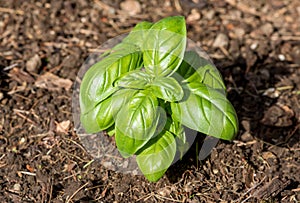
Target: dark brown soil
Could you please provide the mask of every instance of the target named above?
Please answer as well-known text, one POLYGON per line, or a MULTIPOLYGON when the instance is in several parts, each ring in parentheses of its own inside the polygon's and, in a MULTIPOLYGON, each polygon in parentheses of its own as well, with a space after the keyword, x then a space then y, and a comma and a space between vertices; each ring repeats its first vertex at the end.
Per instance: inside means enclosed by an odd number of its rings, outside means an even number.
POLYGON ((195 0, 175 0, 157 1, 135 0, 123 2, 119 0, 40 1, 0 0, 0 202, 7 202, 194 202, 259 202, 263 200, 270 202, 300 202, 300 23, 300 2, 296 0, 257 0, 253 1, 239 0, 215 0, 211 1, 195 0), (240 124, 239 134, 233 142, 220 141, 208 158, 198 163, 194 148, 179 162, 172 166, 164 177, 156 183, 149 183, 143 176, 124 175, 105 169, 86 152, 73 129, 71 104, 72 96, 72 87, 81 64, 100 45, 108 39, 129 31, 136 23, 144 20, 155 21, 170 15, 186 15, 189 38, 198 43, 211 57, 223 75, 228 91, 228 97, 236 108, 240 124))

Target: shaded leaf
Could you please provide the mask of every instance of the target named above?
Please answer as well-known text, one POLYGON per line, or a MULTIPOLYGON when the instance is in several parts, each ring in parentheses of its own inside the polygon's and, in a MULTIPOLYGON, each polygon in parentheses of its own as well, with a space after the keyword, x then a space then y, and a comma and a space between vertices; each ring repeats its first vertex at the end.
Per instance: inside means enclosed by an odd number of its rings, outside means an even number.
POLYGON ((176 143, 173 134, 168 131, 163 131, 163 132, 149 141, 139 152, 136 158, 137 163, 140 169, 145 176, 148 180, 154 182, 161 178, 172 163, 174 159, 176 152, 176 143))
POLYGON ((110 137, 114 135, 115 135, 115 126, 113 125, 107 129, 106 130, 107 135, 111 136, 110 137))
POLYGON ((185 130, 183 126, 179 122, 175 121, 170 118, 169 117, 168 122, 169 126, 167 128, 170 132, 174 134, 176 139, 177 151, 179 151, 180 155, 180 158, 182 158, 185 153, 186 153, 189 148, 191 144, 187 142, 185 130))

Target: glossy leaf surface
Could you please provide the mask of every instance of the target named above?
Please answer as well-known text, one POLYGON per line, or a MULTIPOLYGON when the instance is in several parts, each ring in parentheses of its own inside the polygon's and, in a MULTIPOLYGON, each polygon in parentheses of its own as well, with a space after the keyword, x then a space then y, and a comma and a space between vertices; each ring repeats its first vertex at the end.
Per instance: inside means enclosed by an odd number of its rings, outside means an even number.
POLYGON ((119 113, 118 113, 115 124, 116 126, 116 143, 118 148, 120 152, 124 157, 128 157, 136 152, 148 142, 156 132, 156 128, 159 124, 161 114, 158 113, 158 102, 155 96, 154 96, 147 91, 140 91, 132 97, 125 106, 124 105, 119 113))
POLYGON ((171 164, 175 156, 176 152, 176 142, 173 134, 168 131, 164 131, 154 138, 150 140, 147 144, 138 154, 136 158, 139 167, 145 176, 149 181, 156 181, 163 176, 165 172, 171 164))
POLYGON ((113 118, 113 117, 110 111, 111 109, 110 102, 111 104, 111 97, 109 97, 97 105, 93 110, 81 115, 81 121, 87 133, 95 133, 108 128, 114 123, 113 118))
POLYGON ((236 134, 238 130, 238 125, 236 113, 232 105, 227 99, 225 95, 214 89, 208 87, 203 84, 195 83, 191 83, 186 89, 186 97, 183 101, 176 103, 171 103, 171 107, 174 119, 177 121, 190 128, 208 135, 227 140, 232 140, 236 134))
POLYGON ((128 72, 127 74, 122 75, 120 79, 119 79, 115 82, 115 86, 127 88, 138 89, 145 89, 146 85, 150 83, 151 83, 152 79, 150 75, 147 73, 143 71, 139 70, 135 71, 128 72))
POLYGON ((192 143, 188 143, 186 138, 186 134, 183 126, 178 122, 171 119, 168 120, 169 127, 168 127, 170 132, 174 134, 176 140, 177 150, 179 152, 180 156, 181 159, 183 156, 187 151, 192 143))
POLYGON ((101 102, 91 111, 85 114, 81 114, 81 119, 83 126, 86 126, 85 129, 87 133, 95 133, 106 129, 109 128, 114 124, 116 115, 120 110, 122 106, 126 104, 131 97, 136 93, 136 91, 132 91, 125 89, 123 89, 118 91, 113 95, 101 102))
POLYGON ((152 25, 148 31, 143 48, 143 55, 144 65, 147 72, 155 76, 164 76, 169 75, 176 71, 180 64, 183 58, 186 44, 186 30, 184 17, 176 16, 172 17, 165 18, 158 22, 152 25))
POLYGON ((178 81, 181 81, 185 83, 196 83, 200 82, 212 88, 223 90, 225 90, 225 86, 221 76, 215 66, 212 64, 207 60, 202 57, 199 56, 197 52, 193 51, 190 51, 185 53, 184 60, 181 65, 177 71, 177 73, 180 75, 176 77, 180 77, 182 78, 178 81))
POLYGON ((172 102, 181 100, 184 94, 183 91, 182 87, 180 85, 174 78, 170 77, 158 77, 154 79, 150 86, 153 94, 157 97, 166 101, 172 102))
MULTIPOLYGON (((80 89, 80 102, 81 114, 97 114, 90 111, 95 111, 98 104, 113 94, 119 88, 113 87, 112 83, 119 77, 123 74, 141 67, 141 53, 137 52, 133 52, 123 53, 116 52, 111 55, 97 63, 88 70, 85 75, 82 81, 80 89)), ((81 120, 82 123, 87 123, 90 121, 85 121, 81 120)), ((86 118, 83 115, 82 118, 86 118)), ((89 126, 84 126, 85 128, 89 126)))

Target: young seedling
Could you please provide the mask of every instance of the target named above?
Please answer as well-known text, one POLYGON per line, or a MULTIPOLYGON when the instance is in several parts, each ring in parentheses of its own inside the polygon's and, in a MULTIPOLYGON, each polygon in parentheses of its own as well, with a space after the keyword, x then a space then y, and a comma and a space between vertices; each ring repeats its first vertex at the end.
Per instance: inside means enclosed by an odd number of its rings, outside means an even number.
POLYGON ((126 158, 135 155, 138 166, 142 172, 149 181, 156 181, 162 177, 174 160, 176 153, 183 154, 187 151, 188 145, 184 127, 212 136, 222 139, 229 140, 233 139, 238 130, 236 113, 233 107, 226 97, 224 83, 216 68, 207 60, 201 57, 194 51, 186 51, 187 38, 185 20, 180 16, 165 18, 153 24, 149 22, 142 22, 136 25, 127 37, 109 51, 102 60, 91 67, 85 74, 81 84, 80 91, 81 122, 87 133, 94 133, 105 130, 110 136, 115 136, 116 145, 121 155, 126 158))

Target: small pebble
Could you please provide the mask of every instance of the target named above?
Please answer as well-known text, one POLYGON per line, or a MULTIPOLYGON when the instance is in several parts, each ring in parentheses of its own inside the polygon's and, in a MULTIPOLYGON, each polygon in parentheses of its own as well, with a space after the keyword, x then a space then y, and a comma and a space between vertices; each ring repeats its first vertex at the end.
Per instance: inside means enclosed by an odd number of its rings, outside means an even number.
POLYGON ((299 58, 300 54, 300 45, 293 47, 292 51, 291 55, 292 53, 292 60, 293 60, 295 64, 299 64, 300 66, 300 56, 299 58))
POLYGON ((248 132, 250 132, 250 122, 247 120, 242 120, 241 123, 244 129, 248 132))
POLYGON ((0 100, 2 100, 4 96, 2 92, 0 92, 0 100))
POLYGON ((229 42, 229 40, 227 36, 225 34, 221 33, 219 34, 218 34, 213 44, 213 47, 227 47, 229 42))
POLYGON ((263 96, 267 96, 271 98, 276 98, 280 96, 280 92, 277 90, 275 89, 277 88, 268 88, 263 94, 263 96))
POLYGON ((300 15, 300 7, 299 5, 296 9, 299 15, 300 15))
POLYGON ((161 196, 166 197, 168 197, 170 195, 171 191, 167 188, 163 188, 158 192, 161 196))
POLYGON ((121 9, 127 12, 128 12, 128 14, 132 16, 137 14, 141 12, 141 6, 139 2, 134 0, 127 0, 123 2, 120 5, 121 9))
POLYGON ((270 75, 270 71, 267 69, 263 68, 259 70, 259 74, 260 72, 261 79, 265 80, 269 80, 271 76, 270 75))
POLYGON ((279 54, 278 57, 280 61, 285 61, 285 56, 283 54, 279 54))
POLYGON ((212 20, 213 19, 215 15, 215 11, 214 10, 210 10, 206 13, 206 17, 208 20, 212 20))
POLYGON ((266 36, 270 36, 273 32, 274 31, 273 26, 269 23, 267 23, 263 25, 260 27, 260 29, 264 35, 265 34, 266 36))
POLYGON ((24 144, 26 141, 27 140, 23 137, 22 137, 19 142, 19 145, 24 144))
POLYGON ((251 133, 247 131, 245 132, 241 135, 241 140, 244 142, 248 142, 253 140, 253 136, 250 134, 251 133))
POLYGON ((20 192, 21 188, 21 185, 17 183, 13 185, 13 190, 16 192, 20 192))
POLYGON ((213 173, 216 174, 218 174, 219 170, 217 169, 213 169, 213 173))
POLYGON ((128 168, 129 162, 128 161, 124 161, 123 164, 123 168, 128 168))
POLYGON ((245 34, 245 30, 241 28, 236 28, 235 27, 234 32, 237 37, 237 38, 242 39, 243 38, 245 34))
POLYGON ((36 54, 26 62, 26 70, 29 72, 36 72, 39 67, 40 67, 42 63, 40 58, 39 55, 36 54))
POLYGON ((253 43, 253 45, 252 43, 250 47, 253 51, 254 50, 258 47, 258 44, 256 43, 253 43))
POLYGON ((197 9, 192 9, 191 12, 190 16, 189 14, 186 21, 188 22, 192 22, 200 19, 201 17, 201 16, 197 9))

